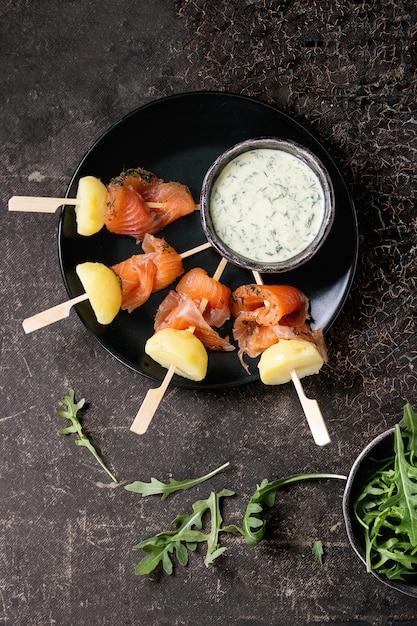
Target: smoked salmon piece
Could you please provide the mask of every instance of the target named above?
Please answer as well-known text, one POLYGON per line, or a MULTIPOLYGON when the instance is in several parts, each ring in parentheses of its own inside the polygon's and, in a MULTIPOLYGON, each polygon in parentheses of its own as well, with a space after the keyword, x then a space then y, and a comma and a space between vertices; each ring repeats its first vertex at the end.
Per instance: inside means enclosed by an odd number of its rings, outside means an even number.
POLYGON ((179 330, 184 330, 190 328, 195 328, 194 334, 201 340, 205 347, 211 350, 224 351, 234 350, 235 348, 227 338, 222 338, 213 326, 219 328, 230 315, 229 303, 231 295, 231 291, 228 287, 208 276, 206 270, 199 268, 194 268, 182 277, 175 290, 171 290, 161 303, 156 313, 154 327, 156 332, 165 328, 173 328, 179 330), (199 309, 202 299, 208 300, 202 314, 199 309))
POLYGON ((281 339, 301 339, 312 342, 318 349, 324 361, 327 361, 327 353, 323 335, 321 329, 315 330, 310 329, 309 300, 298 288, 284 285, 268 285, 250 284, 239 287, 231 295, 231 310, 235 319, 233 327, 233 337, 238 343, 239 348, 238 355, 243 366, 248 372, 248 367, 244 360, 245 354, 254 359, 281 339))
POLYGON ((240 314, 244 315, 245 319, 249 322, 255 322, 261 325, 267 325, 279 323, 281 321, 287 325, 295 326, 305 322, 309 317, 308 309, 309 305, 308 299, 301 291, 294 287, 285 285, 269 285, 249 284, 238 287, 232 294, 231 309, 232 313, 235 318, 240 314))
POLYGON ((117 234, 128 235, 135 237, 137 241, 141 241, 144 237, 146 233, 154 234, 161 230, 162 226, 162 217, 147 206, 142 196, 130 185, 124 185, 113 183, 109 183, 107 187, 107 197, 106 210, 104 216, 104 223, 109 231, 117 234))
POLYGON ((131 186, 138 193, 142 195, 146 190, 155 185, 163 182, 163 180, 159 178, 153 173, 141 167, 136 168, 131 168, 122 171, 120 175, 112 179, 110 183, 126 186, 131 186))
POLYGON ((210 326, 221 327, 230 317, 230 310, 229 305, 231 294, 230 288, 209 276, 204 269, 196 267, 192 269, 183 276, 176 287, 176 291, 189 297, 199 304, 204 297, 208 301, 204 313, 204 319, 208 322, 210 326))
POLYGON ((159 182, 151 185, 142 192, 143 197, 146 202, 153 202, 162 203, 162 207, 154 208, 155 213, 159 215, 162 221, 162 228, 179 218, 192 213, 195 209, 195 205, 194 200, 188 187, 178 182, 159 182))
POLYGON ((146 233, 154 234, 158 232, 171 222, 194 211, 195 207, 194 200, 188 187, 178 182, 166 182, 151 172, 140 167, 135 169, 124 170, 120 175, 112 179, 107 186, 107 192, 106 211, 104 217, 104 225, 113 233, 134 236, 138 242, 143 240, 146 233), (152 202, 162 204, 158 207, 150 207, 146 204, 152 202))
POLYGON ((142 243, 142 249, 147 254, 153 254, 153 261, 156 266, 156 274, 154 278, 154 282, 152 292, 156 292, 169 286, 177 278, 184 273, 184 269, 182 259, 175 249, 162 238, 157 238, 147 232, 142 243))
POLYGON ((162 238, 157 238, 150 234, 146 234, 142 246, 144 254, 135 255, 113 266, 112 269, 121 280, 122 294, 122 309, 131 312, 148 300, 151 294, 168 286, 184 272, 181 256, 162 238))
POLYGON ((167 302, 162 302, 155 319, 154 328, 156 332, 165 328, 171 328, 179 330, 185 330, 189 328, 194 328, 194 334, 203 344, 207 348, 214 351, 230 351, 236 349, 233 345, 229 343, 228 338, 222 338, 205 320, 196 303, 190 298, 184 295, 171 291, 165 299, 167 302))
POLYGON ((157 268, 153 260, 155 255, 147 254, 137 254, 113 266, 112 269, 121 280, 122 294, 122 300, 121 309, 126 310, 130 313, 135 309, 145 303, 149 298, 153 289, 157 268))
POLYGON ((166 297, 162 301, 159 306, 156 312, 154 320, 154 329, 156 329, 163 324, 168 317, 172 310, 179 306, 184 299, 182 295, 173 290, 170 290, 166 297))
POLYGON ((327 352, 323 334, 321 329, 312 330, 307 323, 297 326, 287 326, 283 324, 276 324, 268 326, 259 326, 255 324, 249 325, 237 317, 233 327, 233 337, 238 343, 239 349, 238 354, 243 366, 247 369, 246 364, 242 361, 245 354, 254 359, 261 354, 268 348, 282 339, 301 339, 309 341, 315 345, 320 353, 324 361, 327 362, 327 352))

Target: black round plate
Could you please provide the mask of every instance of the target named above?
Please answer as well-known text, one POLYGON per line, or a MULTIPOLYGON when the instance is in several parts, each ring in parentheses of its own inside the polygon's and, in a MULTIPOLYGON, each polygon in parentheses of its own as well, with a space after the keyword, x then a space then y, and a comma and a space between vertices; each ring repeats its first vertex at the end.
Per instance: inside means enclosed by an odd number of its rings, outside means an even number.
MULTIPOLYGON (((310 298, 313 327, 322 327, 325 333, 334 322, 343 306, 353 280, 358 255, 358 237, 356 216, 352 200, 339 170, 321 143, 305 128, 289 116, 273 107, 254 99, 233 94, 214 92, 193 92, 168 97, 143 106, 124 117, 95 142, 79 164, 66 192, 66 197, 75 197, 81 176, 94 175, 106 183, 125 168, 144 167, 166 180, 179 181, 189 186, 198 203, 202 181, 209 166, 224 150, 245 139, 267 136, 274 136, 298 142, 316 154, 326 167, 334 184, 336 212, 333 228, 325 244, 313 260, 298 270, 277 276, 264 274, 265 283, 291 284, 303 291, 310 298)), ((123 363, 139 373, 156 380, 163 380, 166 370, 150 359, 144 352, 145 341, 153 334, 153 320, 157 308, 169 289, 155 294, 140 308, 129 314, 122 310, 109 326, 98 324, 88 301, 75 306, 81 320, 102 346, 123 363)), ((63 206, 59 226, 59 255, 62 274, 69 296, 73 297, 84 291, 74 270, 77 264, 86 261, 99 261, 109 266, 142 251, 132 238, 113 234, 104 229, 89 238, 77 235, 74 208, 63 206)), ((251 375, 247 374, 240 363, 236 352, 210 353, 207 378, 197 383, 174 375, 173 384, 182 387, 204 389, 221 388, 245 384, 259 379, 256 360, 248 359, 251 375)), ((205 242, 198 211, 167 226, 161 235, 180 253, 205 242)), ((185 271, 200 265, 212 275, 221 259, 214 250, 209 249, 184 260, 185 271)), ((232 290, 243 284, 255 282, 250 271, 228 264, 221 278, 232 290)), ((231 320, 221 331, 221 335, 231 334, 231 320)))

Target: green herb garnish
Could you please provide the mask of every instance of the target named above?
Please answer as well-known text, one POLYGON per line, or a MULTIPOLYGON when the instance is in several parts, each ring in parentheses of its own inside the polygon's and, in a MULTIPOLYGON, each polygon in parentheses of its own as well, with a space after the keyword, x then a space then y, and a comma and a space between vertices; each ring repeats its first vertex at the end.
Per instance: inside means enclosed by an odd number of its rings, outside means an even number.
POLYGON ((216 558, 227 549, 220 546, 219 539, 220 532, 234 532, 234 529, 220 527, 223 521, 220 509, 220 498, 235 495, 232 491, 225 489, 217 493, 212 492, 208 499, 198 501, 193 504, 193 513, 189 515, 180 515, 173 520, 173 524, 178 525, 175 530, 162 532, 137 544, 134 548, 139 548, 148 553, 138 564, 134 570, 137 575, 149 574, 161 563, 165 572, 170 575, 173 571, 173 565, 171 557, 174 553, 179 563, 183 566, 188 564, 189 551, 195 551, 199 543, 207 542, 207 549, 204 562, 207 567, 213 564, 216 558), (211 531, 207 534, 202 531, 203 517, 206 512, 211 512, 211 531))
MULTIPOLYGON (((346 480, 346 476, 335 474, 319 473, 321 474, 299 474, 269 482, 266 478, 257 488, 248 505, 244 516, 242 528, 236 525, 222 526, 223 520, 220 509, 220 499, 225 496, 232 496, 235 492, 225 489, 217 494, 212 492, 208 500, 200 500, 193 505, 193 514, 179 516, 172 522, 179 525, 176 530, 162 532, 137 544, 134 548, 140 548, 149 553, 138 564, 135 570, 136 575, 150 574, 162 561, 163 570, 168 574, 172 574, 173 566, 170 555, 175 553, 179 563, 184 566, 188 564, 188 551, 196 549, 198 543, 207 542, 207 551, 204 561, 206 566, 213 565, 216 558, 222 554, 226 549, 220 545, 219 537, 220 533, 234 533, 239 532, 244 538, 247 544, 256 546, 265 534, 266 521, 261 519, 262 510, 262 503, 270 506, 274 504, 276 492, 284 486, 309 479, 334 478, 346 480), (211 531, 207 534, 202 531, 203 521, 202 516, 207 511, 211 512, 211 531)), ((166 497, 171 484, 166 485, 156 480, 157 490, 148 491, 153 483, 139 483, 141 495, 162 494, 166 497)), ((182 485, 187 488, 210 477, 228 465, 228 463, 209 474, 200 478, 187 481, 172 481, 173 486, 182 485)), ((315 542, 316 557, 318 560, 320 542, 315 542)))
POLYGON ((322 542, 320 540, 316 540, 311 543, 311 549, 318 563, 321 565, 323 564, 323 554, 324 554, 322 542))
POLYGON ((262 505, 265 504, 271 508, 274 504, 277 491, 283 487, 306 480, 324 479, 339 479, 346 480, 346 476, 336 474, 320 473, 314 473, 310 474, 298 474, 276 480, 271 482, 265 479, 258 485, 247 506, 241 531, 247 544, 251 546, 256 546, 264 536, 267 522, 260 517, 263 511, 262 505))
POLYGON ((367 480, 354 504, 354 514, 364 530, 366 563, 368 571, 376 570, 391 580, 405 580, 404 576, 417 575, 417 415, 408 403, 403 409, 403 419, 394 427, 394 444, 393 455, 383 461, 367 480))
POLYGON ((75 403, 74 396, 74 391, 70 390, 68 394, 61 399, 62 404, 66 406, 68 410, 61 410, 57 408, 55 410, 57 414, 66 419, 70 420, 71 424, 70 426, 59 430, 59 433, 64 435, 75 434, 79 437, 75 441, 75 445, 86 447, 92 454, 114 482, 118 482, 116 478, 106 466, 93 446, 86 435, 82 432, 82 427, 77 415, 78 411, 85 405, 85 399, 83 398, 77 403, 75 403))
POLYGON ((170 494, 180 490, 185 490, 195 486, 209 479, 224 469, 229 465, 229 461, 211 472, 201 477, 179 481, 175 479, 170 478, 168 483, 164 483, 152 477, 150 482, 146 483, 141 481, 135 481, 125 486, 126 490, 140 494, 144 497, 151 495, 157 495, 161 494, 161 500, 165 500, 170 494))

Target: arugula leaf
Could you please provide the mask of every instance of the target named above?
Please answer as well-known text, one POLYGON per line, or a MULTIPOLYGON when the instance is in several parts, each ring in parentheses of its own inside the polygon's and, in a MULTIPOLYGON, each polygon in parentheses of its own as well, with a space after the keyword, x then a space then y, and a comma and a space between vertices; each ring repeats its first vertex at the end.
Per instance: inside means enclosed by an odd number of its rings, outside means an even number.
POLYGON ((323 554, 324 554, 322 542, 320 540, 316 540, 311 543, 311 548, 314 555, 318 563, 321 565, 323 564, 323 554))
POLYGON ((368 478, 354 503, 354 511, 356 518, 362 526, 364 531, 366 564, 368 573, 373 569, 393 580, 404 580, 404 576, 417 575, 417 415, 408 403, 403 408, 403 418, 394 428, 394 441, 393 454, 381 464, 368 478))
POLYGON ((151 495, 157 495, 161 494, 161 500, 165 500, 169 495, 180 490, 185 490, 195 486, 209 479, 230 465, 229 461, 204 476, 192 479, 188 479, 180 481, 170 478, 168 483, 164 483, 152 477, 150 482, 146 483, 141 481, 135 481, 123 487, 128 491, 138 493, 145 497, 151 495))
POLYGON ((408 449, 410 453, 410 463, 414 464, 414 454, 417 453, 417 414, 413 410, 410 404, 408 402, 403 409, 403 417, 399 424, 400 428, 404 426, 403 437, 408 439, 408 449))
POLYGON ((395 493, 384 502, 384 508, 397 512, 401 511, 396 529, 397 532, 403 532, 407 534, 410 542, 413 546, 417 546, 417 468, 414 467, 407 461, 404 450, 404 444, 399 424, 395 425, 394 444, 395 457, 394 464, 394 472, 387 471, 384 476, 388 485, 395 485, 395 493))
POLYGON ((193 504, 193 513, 189 515, 180 515, 174 519, 173 524, 178 526, 175 530, 162 532, 135 545, 134 549, 141 549, 148 553, 137 565, 135 569, 135 575, 145 575, 151 573, 161 562, 164 571, 171 576, 173 569, 171 555, 175 555, 180 565, 186 566, 188 562, 188 550, 194 551, 198 543, 207 542, 207 550, 204 562, 206 566, 212 565, 217 557, 224 552, 226 548, 220 546, 219 535, 220 531, 231 532, 221 528, 222 518, 220 511, 220 498, 235 495, 232 491, 225 489, 216 494, 213 491, 207 500, 199 500, 193 504), (203 516, 208 510, 211 514, 211 530, 209 534, 202 532, 203 516))
POLYGON ((222 530, 225 532, 236 532, 230 527, 223 528, 221 527, 223 520, 220 509, 220 498, 228 496, 233 496, 234 492, 224 488, 219 494, 212 492, 208 500, 211 513, 211 530, 208 536, 207 543, 207 551, 204 563, 207 567, 214 564, 215 559, 223 553, 227 549, 220 546, 219 535, 222 530))
POLYGON ((56 413, 62 417, 70 421, 71 425, 65 428, 60 429, 59 433, 64 435, 75 434, 79 437, 75 440, 75 444, 78 446, 86 447, 93 455, 98 462, 114 482, 118 482, 116 478, 106 466, 93 446, 90 442, 88 438, 83 432, 82 427, 77 415, 78 411, 85 405, 85 399, 83 398, 77 403, 75 403, 74 395, 74 391, 70 390, 68 394, 61 399, 62 404, 67 407, 67 410, 62 410, 55 408, 56 413))
POLYGON ((266 478, 258 485, 247 506, 244 517, 242 528, 239 529, 247 544, 251 546, 256 546, 264 536, 267 522, 261 519, 261 515, 263 511, 262 504, 272 507, 275 501, 275 497, 278 490, 287 485, 300 482, 306 480, 312 480, 325 478, 346 480, 346 476, 336 474, 322 473, 314 473, 310 474, 298 474, 283 478, 270 482, 266 478))

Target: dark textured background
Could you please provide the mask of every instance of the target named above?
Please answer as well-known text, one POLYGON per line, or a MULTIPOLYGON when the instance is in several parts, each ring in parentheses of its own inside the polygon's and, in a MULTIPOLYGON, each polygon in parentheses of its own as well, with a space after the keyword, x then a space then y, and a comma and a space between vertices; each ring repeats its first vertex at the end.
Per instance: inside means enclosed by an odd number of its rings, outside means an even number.
POLYGON ((195 499, 207 497, 211 489, 232 488, 238 494, 225 505, 224 518, 238 524, 257 482, 299 472, 327 471, 347 474, 357 454, 372 438, 399 420, 405 401, 417 406, 415 363, 416 257, 416 11, 413 0, 394 2, 228 0, 150 1, 13 0, 0 3, 0 91, 2 288, 1 399, 2 482, 1 491, 1 587, 0 622, 8 625, 133 624, 154 625, 195 624, 277 625, 296 624, 417 624, 417 601, 382 587, 366 573, 347 543, 341 512, 343 484, 338 481, 299 485, 280 493, 270 515, 268 535, 259 547, 250 549, 235 535, 223 539, 228 551, 208 570, 199 555, 193 555, 187 568, 177 567, 173 576, 157 575, 142 580, 132 573, 141 553, 132 550, 133 544, 168 527, 177 514, 189 512, 195 499), (291 385, 270 390, 257 383, 233 391, 200 393, 171 387, 147 435, 138 439, 128 428, 150 383, 105 354, 73 313, 65 322, 25 337, 20 322, 30 314, 66 298, 57 260, 57 216, 7 214, 7 200, 13 194, 62 196, 77 165, 90 145, 120 117, 145 103, 172 94, 197 90, 220 90, 253 96, 291 114, 319 137, 342 169, 357 208, 361 252, 355 282, 346 306, 327 336, 330 360, 319 376, 306 380, 306 393, 319 399, 333 443, 322 450, 313 444, 291 385), (163 502, 158 498, 142 498, 110 484, 90 454, 57 433, 62 424, 53 409, 71 386, 90 403, 83 420, 88 434, 121 481, 179 478, 199 475, 228 460, 231 468, 196 490, 179 494, 163 502), (312 557, 309 544, 317 538, 325 544, 325 561, 321 567, 312 557))

